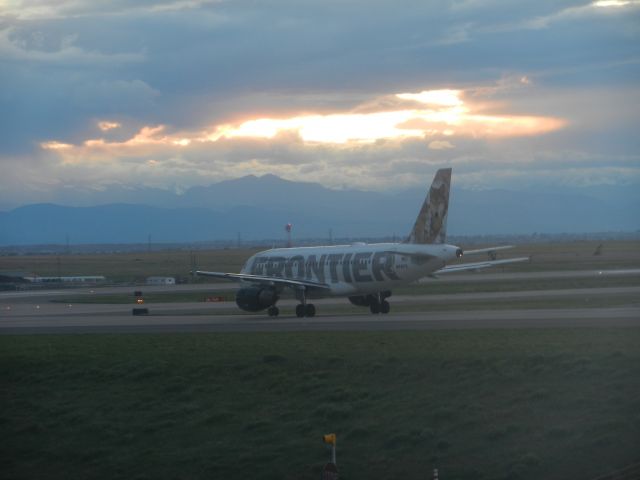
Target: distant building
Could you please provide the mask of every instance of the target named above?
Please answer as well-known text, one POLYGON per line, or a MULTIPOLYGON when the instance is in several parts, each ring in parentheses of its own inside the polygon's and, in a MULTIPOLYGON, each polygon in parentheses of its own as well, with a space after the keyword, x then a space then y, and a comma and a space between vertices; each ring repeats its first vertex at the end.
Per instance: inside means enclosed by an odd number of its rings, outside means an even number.
POLYGON ((106 276, 28 276, 23 278, 33 283, 98 283, 106 281, 106 276))
POLYGON ((171 277, 151 276, 146 279, 146 284, 149 285, 175 285, 177 280, 173 277, 171 277))

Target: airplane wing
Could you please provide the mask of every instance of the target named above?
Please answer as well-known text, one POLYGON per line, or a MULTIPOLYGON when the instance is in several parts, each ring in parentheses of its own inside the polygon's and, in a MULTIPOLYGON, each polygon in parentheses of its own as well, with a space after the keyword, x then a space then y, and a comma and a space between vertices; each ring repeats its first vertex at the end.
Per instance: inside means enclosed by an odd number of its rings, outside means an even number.
POLYGON ((447 266, 434 272, 433 275, 463 271, 468 271, 470 270, 475 271, 494 266, 507 264, 520 262, 529 261, 531 257, 519 257, 515 258, 498 260, 493 260, 481 262, 467 263, 447 266))
POLYGON ((296 289, 303 289, 312 288, 330 290, 330 286, 323 283, 314 282, 303 280, 288 279, 277 277, 255 275, 238 273, 208 272, 210 271, 195 271, 197 275, 209 276, 224 279, 238 281, 245 281, 253 283, 272 286, 277 285, 290 287, 296 289))

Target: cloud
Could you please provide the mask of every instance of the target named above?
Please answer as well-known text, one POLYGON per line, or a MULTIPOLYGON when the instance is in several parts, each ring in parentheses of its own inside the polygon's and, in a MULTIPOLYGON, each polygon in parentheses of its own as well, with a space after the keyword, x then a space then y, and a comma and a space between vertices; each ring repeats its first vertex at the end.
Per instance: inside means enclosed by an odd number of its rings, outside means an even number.
POLYGON ((546 29, 556 22, 576 21, 587 18, 600 16, 610 14, 625 14, 640 6, 640 0, 601 0, 580 5, 563 8, 552 12, 548 14, 536 16, 532 18, 510 24, 504 24, 500 26, 495 26, 496 30, 509 30, 525 28, 532 29, 546 29))
POLYGON ((489 113, 486 105, 482 104, 483 111, 476 113, 474 100, 466 96, 464 90, 422 91, 415 93, 381 95, 382 100, 368 99, 367 113, 342 111, 274 119, 266 118, 201 126, 192 130, 176 129, 167 125, 144 126, 127 138, 116 140, 101 136, 73 143, 53 139, 41 143, 42 152, 64 172, 67 184, 77 176, 83 176, 93 182, 136 180, 136 184, 157 187, 178 184, 181 188, 249 174, 273 173, 295 180, 312 180, 338 187, 346 185, 369 189, 387 189, 394 186, 420 184, 426 181, 423 177, 439 166, 460 165, 465 168, 483 161, 486 155, 477 153, 487 149, 487 156, 498 157, 487 142, 525 137, 536 138, 563 127, 566 122, 552 117, 489 113), (382 111, 372 111, 371 105, 379 105, 382 111))
MULTIPOLYGON (((214 144, 224 139, 252 138, 269 140, 292 131, 296 139, 305 144, 318 143, 344 145, 351 143, 372 143, 384 140, 433 137, 437 135, 481 137, 504 137, 528 135, 538 135, 562 128, 566 124, 565 120, 549 117, 514 115, 494 115, 487 113, 474 113, 474 106, 463 98, 463 92, 459 90, 433 90, 416 93, 403 93, 394 95, 398 99, 409 102, 410 108, 361 113, 340 112, 278 118, 256 118, 233 124, 214 125, 193 131, 168 132, 165 125, 146 126, 128 140, 110 142, 102 138, 85 140, 82 144, 71 146, 56 139, 41 143, 42 148, 58 152, 69 163, 99 159, 112 159, 124 156, 147 156, 161 149, 172 149, 182 151, 195 144, 214 144)), ((444 149, 453 147, 449 141, 436 141, 429 145, 431 149, 444 149)))
POLYGON ((83 49, 77 45, 77 36, 73 34, 62 36, 57 40, 58 48, 52 48, 47 41, 47 48, 45 48, 42 32, 38 31, 22 31, 16 27, 6 27, 0 31, 0 57, 4 60, 49 63, 49 64, 84 65, 90 64, 97 65, 106 64, 110 65, 144 61, 144 53, 105 53, 83 49))
POLYGON ((454 147, 449 141, 443 140, 434 140, 430 142, 429 141, 428 147, 429 149, 434 150, 442 150, 454 148, 454 147))
POLYGON ((334 186, 353 184, 367 189, 419 183, 439 166, 454 165, 462 182, 467 174, 485 185, 497 182, 501 168, 524 180, 549 181, 542 168, 572 180, 581 168, 607 170, 608 179, 626 180, 637 159, 638 89, 638 3, 585 2, 561 4, 551 0, 511 3, 494 0, 483 1, 374 3, 361 0, 319 3, 282 0, 267 3, 238 0, 231 1, 147 0, 141 2, 68 0, 11 2, 0 16, 0 111, 9 113, 0 117, 0 190, 9 188, 8 169, 39 192, 62 185, 100 185, 110 182, 189 186, 251 173, 274 173, 293 179, 310 179, 334 186))
POLYGON ((185 10, 198 9, 204 6, 218 4, 222 0, 160 0, 139 2, 94 0, 89 2, 74 0, 60 0, 53 2, 49 0, 18 0, 12 2, 4 8, 4 15, 22 20, 51 20, 92 16, 92 17, 110 15, 123 15, 135 13, 146 14, 157 12, 171 12, 185 10))
POLYGON ((77 107, 91 111, 100 111, 104 113, 120 113, 126 111, 132 113, 138 111, 151 109, 161 93, 142 80, 136 79, 134 80, 105 80, 93 82, 82 82, 75 90, 72 97, 77 107))
POLYGON ((97 125, 100 130, 104 131, 108 131, 114 129, 120 128, 121 124, 117 122, 103 121, 99 121, 97 125))

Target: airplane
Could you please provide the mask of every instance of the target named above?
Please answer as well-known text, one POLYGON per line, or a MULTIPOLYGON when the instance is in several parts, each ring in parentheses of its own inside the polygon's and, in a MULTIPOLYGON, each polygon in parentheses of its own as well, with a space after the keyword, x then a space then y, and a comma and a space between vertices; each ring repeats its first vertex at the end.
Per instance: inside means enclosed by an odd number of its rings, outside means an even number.
POLYGON ((295 308, 296 317, 315 317, 316 307, 307 300, 325 297, 347 297, 352 304, 368 308, 372 314, 387 314, 390 310, 389 298, 393 289, 416 281, 424 277, 468 270, 476 270, 509 263, 528 261, 529 257, 496 260, 496 251, 513 247, 503 246, 464 251, 457 246, 446 243, 446 231, 452 168, 445 168, 437 171, 411 232, 405 241, 398 243, 381 243, 369 244, 358 242, 348 245, 276 248, 257 253, 248 259, 239 274, 196 270, 197 275, 208 276, 241 282, 241 286, 236 294, 236 303, 240 309, 251 312, 267 311, 269 316, 274 317, 280 315, 277 303, 285 289, 291 289, 299 303, 295 308), (481 262, 446 265, 464 255, 473 255, 487 253, 490 259, 481 262))

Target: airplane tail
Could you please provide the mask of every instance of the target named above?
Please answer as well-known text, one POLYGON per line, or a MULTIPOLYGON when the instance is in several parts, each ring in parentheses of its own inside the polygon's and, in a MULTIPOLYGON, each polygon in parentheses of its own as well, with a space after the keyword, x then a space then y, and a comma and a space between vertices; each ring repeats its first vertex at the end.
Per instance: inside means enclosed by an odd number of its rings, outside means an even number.
POLYGON ((446 239, 446 228, 448 211, 451 176, 452 168, 446 168, 437 171, 428 193, 416 220, 413 228, 406 242, 418 244, 436 244, 445 243, 446 239))

